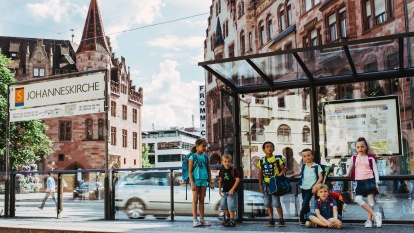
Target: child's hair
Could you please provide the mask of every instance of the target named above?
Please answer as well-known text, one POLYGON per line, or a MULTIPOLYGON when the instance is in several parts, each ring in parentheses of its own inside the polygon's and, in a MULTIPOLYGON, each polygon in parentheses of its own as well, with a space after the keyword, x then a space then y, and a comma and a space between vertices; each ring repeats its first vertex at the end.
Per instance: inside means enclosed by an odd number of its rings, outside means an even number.
POLYGON ((270 144, 274 147, 272 148, 275 148, 274 144, 272 142, 268 141, 267 141, 263 143, 262 148, 263 149, 265 149, 266 144, 270 144))
POLYGON ((306 148, 302 150, 301 153, 310 151, 311 154, 314 155, 314 153, 312 149, 306 148))
POLYGON ((223 156, 222 154, 222 159, 228 159, 232 160, 232 156, 229 154, 224 154, 223 156))
POLYGON ((325 189, 329 190, 328 186, 325 184, 321 183, 317 185, 316 186, 316 194, 319 190, 323 189, 325 189))
POLYGON ((196 140, 195 144, 196 145, 192 147, 190 151, 193 153, 196 153, 197 151, 196 147, 202 144, 202 143, 206 143, 207 145, 207 140, 204 138, 200 138, 196 140))
POLYGON ((365 153, 368 154, 369 148, 368 144, 365 138, 363 137, 359 137, 355 143, 355 147, 356 145, 356 143, 359 142, 364 142, 367 148, 366 149, 365 153))

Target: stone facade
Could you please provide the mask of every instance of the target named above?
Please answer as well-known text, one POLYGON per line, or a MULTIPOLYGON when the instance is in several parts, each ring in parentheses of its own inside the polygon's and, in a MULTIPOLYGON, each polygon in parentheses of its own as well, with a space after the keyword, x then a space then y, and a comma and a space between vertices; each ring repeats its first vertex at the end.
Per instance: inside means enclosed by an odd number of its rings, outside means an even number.
MULTIPOLYGON (((213 0, 212 2, 204 46, 205 61, 305 47, 396 34, 410 31, 414 25, 413 17, 414 5, 413 0, 407 0, 407 6, 404 5, 405 1, 392 0, 384 1, 384 5, 375 5, 373 0, 262 0, 258 1, 240 0, 213 0)), ((405 149, 405 157, 397 158, 402 166, 407 166, 406 161, 413 159, 414 149, 412 130, 412 99, 410 85, 410 79, 402 78, 401 79, 383 80, 376 82, 363 82, 323 87, 319 88, 318 96, 327 100, 337 100, 347 98, 363 98, 367 96, 364 92, 375 86, 380 86, 385 95, 398 95, 400 99, 401 126, 403 141, 409 144, 405 149)), ((220 127, 222 120, 232 115, 231 111, 216 105, 224 98, 222 88, 226 86, 206 71, 207 119, 207 140, 215 145, 212 149, 212 156, 220 156, 224 153, 226 142, 233 139, 227 136, 220 127)), ((381 46, 372 43, 372 48, 359 51, 357 47, 350 47, 357 72, 378 71, 394 69, 398 45, 397 41, 391 41, 381 46)), ((279 126, 283 124, 288 125, 294 138, 294 134, 305 135, 300 126, 294 133, 298 121, 308 123, 309 116, 299 114, 302 110, 289 109, 280 111, 276 103, 267 118, 270 123, 265 122, 262 116, 253 117, 246 123, 241 116, 242 132, 253 133, 254 125, 260 123, 267 132, 278 133, 279 126), (277 120, 280 116, 291 119, 284 122, 277 120), (290 115, 286 117, 286 111, 291 111, 290 115)), ((328 55, 322 56, 321 51, 316 51, 314 60, 302 53, 298 54, 306 64, 315 78, 345 74, 349 73, 350 69, 345 56, 339 56, 332 61, 328 55)), ((285 102, 293 92, 300 97, 297 104, 305 107, 309 94, 304 90, 285 90, 266 94, 260 93, 245 96, 244 100, 254 101, 248 105, 241 103, 241 113, 247 107, 257 106, 268 107, 280 99, 279 105, 285 106, 285 102)), ((305 77, 300 67, 288 67, 293 55, 278 56, 279 60, 263 60, 257 66, 267 72, 274 81, 292 80, 292 73, 298 73, 298 78, 305 77), (276 67, 276 75, 268 71, 276 67)), ((286 158, 293 157, 296 163, 300 163, 299 150, 310 146, 305 143, 280 143, 278 136, 268 136, 267 139, 276 143, 276 154, 283 153, 286 158), (286 154, 286 148, 293 148, 293 155, 286 154)), ((246 153, 252 145, 247 146, 248 137, 242 137, 242 153, 246 153)), ((258 151, 256 155, 250 150, 251 161, 254 156, 264 156, 258 143, 258 151)), ((323 126, 320 127, 321 138, 324 138, 323 126)), ((249 161, 253 167, 255 162, 249 161)))

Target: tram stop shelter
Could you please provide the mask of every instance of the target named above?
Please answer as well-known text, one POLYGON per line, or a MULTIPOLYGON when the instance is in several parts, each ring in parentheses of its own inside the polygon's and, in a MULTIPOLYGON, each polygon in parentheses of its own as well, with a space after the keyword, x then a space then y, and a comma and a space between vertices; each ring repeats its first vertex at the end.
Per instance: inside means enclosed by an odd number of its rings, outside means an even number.
MULTIPOLYGON (((325 132, 320 132, 325 130, 321 107, 321 102, 338 100, 335 94, 341 91, 353 95, 353 99, 364 99, 367 94, 359 94, 368 89, 372 83, 388 83, 404 77, 401 92, 410 97, 409 106, 413 105, 412 93, 414 69, 412 62, 414 32, 380 37, 356 40, 349 40, 325 45, 272 52, 208 61, 197 63, 222 82, 217 82, 222 91, 233 98, 231 114, 233 127, 234 161, 237 167, 242 168, 242 154, 244 130, 242 120, 248 116, 241 112, 241 105, 246 103, 244 96, 248 95, 259 96, 263 93, 276 96, 281 91, 295 89, 299 96, 305 93, 308 97, 309 108, 308 121, 310 125, 310 135, 309 146, 315 151, 315 161, 320 162, 322 156, 326 155, 326 150, 323 144, 327 141, 325 132), (373 68, 368 65, 374 62, 378 65, 373 68), (354 87, 359 87, 359 91, 354 87)), ((268 111, 268 114, 274 114, 270 118, 277 119, 277 112, 268 111)), ((261 115, 250 109, 248 115, 261 115)), ((383 95, 392 95, 396 93, 386 91, 383 95)), ((342 100, 350 97, 342 95, 342 100)), ((408 108, 412 115, 412 106, 408 108)), ((413 124, 412 117, 408 120, 413 124)), ((298 142, 291 141, 291 145, 298 142)), ((261 146, 257 149, 261 152, 261 146)), ((239 203, 244 201, 239 199, 239 203)))

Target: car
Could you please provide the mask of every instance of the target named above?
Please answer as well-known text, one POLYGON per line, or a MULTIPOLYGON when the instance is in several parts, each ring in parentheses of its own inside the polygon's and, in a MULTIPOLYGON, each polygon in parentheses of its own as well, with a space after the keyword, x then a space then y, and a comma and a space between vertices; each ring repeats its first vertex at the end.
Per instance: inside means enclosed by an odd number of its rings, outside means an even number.
POLYGON ((103 199, 105 194, 104 193, 104 187, 101 182, 84 182, 79 186, 74 189, 73 194, 73 199, 79 198, 84 199, 103 199))
MULTIPOLYGON (((170 171, 151 171, 149 172, 135 172, 127 173, 119 179, 115 186, 115 204, 116 210, 126 213, 130 219, 141 219, 148 215, 153 215, 157 218, 165 218, 169 216, 170 210, 170 171)), ((173 180, 174 188, 174 211, 176 215, 191 215, 192 196, 191 189, 188 185, 182 182, 182 176, 181 172, 174 172, 173 180)), ((244 194, 245 203, 244 206, 245 213, 251 216, 264 216, 266 213, 266 208, 264 208, 264 201, 262 193, 246 190, 245 189, 244 194)), ((221 198, 217 188, 212 190, 207 190, 205 200, 205 216, 220 216, 220 202, 221 198)))

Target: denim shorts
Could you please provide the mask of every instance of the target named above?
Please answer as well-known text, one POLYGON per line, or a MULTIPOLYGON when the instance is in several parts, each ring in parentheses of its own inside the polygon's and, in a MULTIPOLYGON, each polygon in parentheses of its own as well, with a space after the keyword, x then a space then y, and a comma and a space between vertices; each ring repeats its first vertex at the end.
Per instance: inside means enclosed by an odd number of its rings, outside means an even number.
POLYGON ((281 205, 280 196, 275 196, 271 194, 269 194, 268 189, 268 185, 266 182, 264 185, 264 204, 266 208, 270 208, 273 207, 277 208, 281 207, 281 205))
MULTIPOLYGON (((312 216, 317 217, 315 213, 313 212, 308 212, 310 213, 306 214, 306 220, 309 220, 310 221, 309 217, 312 216)), ((342 216, 338 214, 338 220, 342 221, 342 216)), ((331 218, 333 218, 333 216, 329 218, 326 218, 325 216, 323 217, 327 219, 327 220, 331 218)))
POLYGON ((205 187, 209 186, 208 180, 206 179, 194 179, 195 186, 197 187, 201 187, 201 186, 205 187))
POLYGON ((223 196, 221 197, 220 208, 221 210, 236 211, 237 193, 238 192, 234 192, 232 196, 227 193, 229 192, 223 192, 222 194, 223 196))

